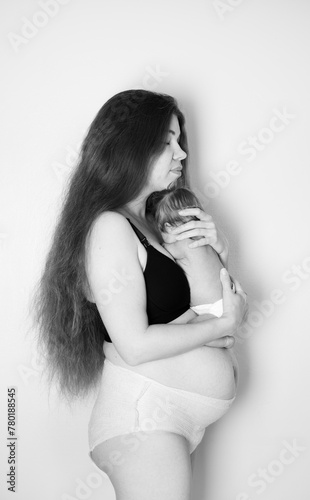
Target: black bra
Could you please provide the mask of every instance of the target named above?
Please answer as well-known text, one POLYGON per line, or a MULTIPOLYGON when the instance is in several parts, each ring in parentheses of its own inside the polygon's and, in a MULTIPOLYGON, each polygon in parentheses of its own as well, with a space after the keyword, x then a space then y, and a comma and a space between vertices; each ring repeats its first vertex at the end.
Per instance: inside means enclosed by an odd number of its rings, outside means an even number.
MULTIPOLYGON (((141 242, 147 250, 147 259, 146 266, 143 272, 146 286, 147 304, 147 313, 149 324, 153 324, 168 323, 181 315, 189 309, 190 305, 190 287, 185 272, 175 261, 152 246, 147 239, 134 225, 127 217, 127 219, 141 242)), ((112 342, 108 334, 106 332, 104 338, 107 342, 112 342)))

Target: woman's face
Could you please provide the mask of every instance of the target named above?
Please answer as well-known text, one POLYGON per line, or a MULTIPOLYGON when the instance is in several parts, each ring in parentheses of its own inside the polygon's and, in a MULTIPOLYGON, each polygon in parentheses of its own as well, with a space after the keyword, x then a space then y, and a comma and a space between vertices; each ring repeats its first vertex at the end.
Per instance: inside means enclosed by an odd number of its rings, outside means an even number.
POLYGON ((186 158, 187 154, 182 150, 178 142, 180 137, 180 129, 178 119, 176 115, 172 115, 170 123, 168 135, 165 141, 166 142, 165 149, 155 161, 152 166, 148 182, 148 187, 151 192, 167 189, 170 184, 174 183, 181 174, 182 168, 181 161, 186 158))

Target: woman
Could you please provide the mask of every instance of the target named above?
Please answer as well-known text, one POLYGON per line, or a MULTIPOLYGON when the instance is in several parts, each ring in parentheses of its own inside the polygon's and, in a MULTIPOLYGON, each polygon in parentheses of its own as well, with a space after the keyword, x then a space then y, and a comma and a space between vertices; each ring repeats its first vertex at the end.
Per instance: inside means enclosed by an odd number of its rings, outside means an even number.
MULTIPOLYGON (((188 500, 190 495, 191 469, 190 455, 202 439, 206 426, 218 419, 227 411, 234 399, 236 388, 235 376, 236 366, 228 348, 233 345, 235 332, 242 322, 246 313, 245 294, 237 280, 235 293, 231 290, 229 274, 221 274, 224 314, 219 318, 198 316, 189 308, 190 292, 185 273, 161 244, 161 236, 149 219, 145 202, 152 192, 174 187, 187 186, 186 168, 187 146, 183 115, 172 97, 143 90, 127 90, 109 99, 96 116, 83 143, 80 162, 71 180, 42 278, 36 304, 37 320, 40 325, 40 343, 46 351, 51 381, 54 376, 58 378, 61 395, 77 396, 86 394, 99 383, 98 395, 89 422, 90 457, 98 467, 109 475, 116 492, 116 500, 165 499, 188 500)), ((185 211, 185 215, 195 215, 199 218, 176 228, 185 237, 205 236, 193 245, 212 244, 225 266, 227 259, 227 248, 223 239, 216 230, 211 218, 201 210, 192 208, 185 211)), ((177 237, 171 234, 170 241, 177 237)))

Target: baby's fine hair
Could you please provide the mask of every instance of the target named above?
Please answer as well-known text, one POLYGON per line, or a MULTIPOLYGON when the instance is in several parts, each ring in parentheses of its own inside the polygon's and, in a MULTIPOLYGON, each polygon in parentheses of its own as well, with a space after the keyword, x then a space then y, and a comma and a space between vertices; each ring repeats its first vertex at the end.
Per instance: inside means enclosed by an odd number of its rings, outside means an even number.
POLYGON ((195 208, 197 207, 203 210, 203 207, 195 194, 187 188, 179 188, 175 189, 167 189, 160 191, 153 192, 148 198, 146 204, 148 213, 150 214, 158 228, 162 232, 166 232, 165 223, 168 223, 173 226, 187 222, 191 220, 200 220, 195 216, 183 216, 179 215, 178 210, 189 208, 195 208))

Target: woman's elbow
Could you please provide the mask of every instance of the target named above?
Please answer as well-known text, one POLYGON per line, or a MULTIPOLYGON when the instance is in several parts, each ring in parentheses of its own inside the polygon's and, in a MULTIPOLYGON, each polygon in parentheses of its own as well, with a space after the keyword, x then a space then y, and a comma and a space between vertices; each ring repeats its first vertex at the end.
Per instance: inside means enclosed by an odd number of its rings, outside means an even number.
POLYGON ((128 364, 132 366, 136 366, 146 362, 148 361, 147 357, 143 351, 142 350, 142 349, 135 345, 132 350, 129 357, 128 358, 128 364))
POLYGON ((121 348, 117 349, 119 354, 124 361, 124 362, 130 366, 136 366, 144 362, 143 357, 142 349, 141 348, 136 341, 132 341, 131 345, 127 346, 122 346, 121 348))
POLYGON ((141 363, 140 362, 136 353, 134 352, 133 352, 128 355, 128 352, 126 355, 126 359, 124 359, 126 363, 130 366, 136 366, 141 363))
POLYGON ((131 350, 117 349, 118 353, 122 359, 127 365, 131 366, 135 366, 138 364, 138 360, 136 355, 134 351, 131 350))

